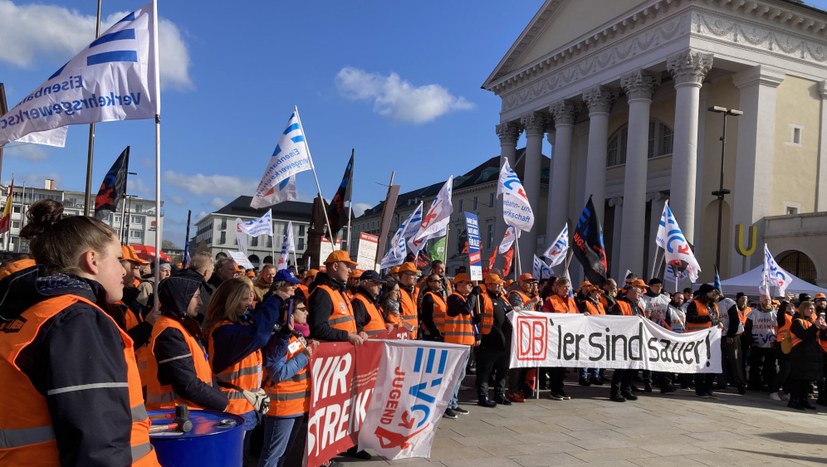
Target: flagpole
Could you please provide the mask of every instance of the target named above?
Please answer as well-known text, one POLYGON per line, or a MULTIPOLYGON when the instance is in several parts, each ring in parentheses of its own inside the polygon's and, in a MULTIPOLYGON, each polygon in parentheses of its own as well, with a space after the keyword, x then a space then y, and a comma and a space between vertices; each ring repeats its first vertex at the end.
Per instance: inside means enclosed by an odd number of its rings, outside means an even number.
POLYGON ((659 260, 661 248, 657 247, 656 250, 656 254, 654 258, 653 257, 653 262, 651 274, 649 277, 655 277, 655 275, 657 271, 657 264, 659 260))
POLYGON ((277 264, 277 262, 275 258, 275 239, 273 226, 272 213, 272 208, 268 208, 268 212, 270 212, 270 216, 271 220, 270 222, 271 240, 271 256, 273 264, 277 264))
POLYGON ((519 242, 520 238, 519 231, 515 226, 515 233, 517 238, 516 238, 514 243, 516 262, 514 269, 514 277, 515 281, 517 280, 519 275, 518 271, 519 271, 521 267, 520 255, 519 242))
POLYGON ((191 210, 188 210, 187 221, 187 225, 185 234, 184 251, 184 257, 182 260, 182 268, 187 268, 189 265, 189 261, 186 259, 189 254, 189 238, 190 230, 191 214, 191 210))
POLYGON ((348 251, 353 251, 351 244, 351 239, 352 197, 352 190, 353 182, 355 178, 355 150, 356 149, 352 148, 351 159, 353 159, 353 164, 351 168, 350 180, 346 192, 349 196, 348 197, 348 210, 347 233, 347 245, 348 251))
MULTIPOLYGON (((154 90, 157 96, 153 96, 156 100, 155 133, 156 172, 155 207, 155 221, 156 227, 155 244, 156 254, 154 258, 154 289, 157 293, 160 280, 160 255, 162 243, 162 230, 160 221, 161 209, 161 167, 160 124, 161 120, 160 115, 161 111, 160 92, 159 48, 158 37, 158 17, 159 19, 157 0, 152 0, 153 12, 152 23, 153 57, 155 61, 154 65, 154 90)), ((153 303, 153 313, 158 314, 159 300, 155 299, 153 303)))
MULTIPOLYGON (((7 106, 7 102, 5 92, 4 84, 0 82, 0 115, 4 115, 8 112, 7 106)), ((0 145, 0 184, 2 181, 2 176, 3 154, 3 147, 4 146, 0 145)))
POLYGON ((294 112, 304 135, 303 141, 310 163, 319 196, 321 198, 323 211, 326 225, 329 233, 333 250, 336 251, 336 244, 329 219, 327 213, 324 197, 322 193, 320 185, 312 158, 307 141, 307 136, 300 118, 297 106, 294 106, 294 112))
MULTIPOLYGON (((92 182, 92 176, 95 135, 95 122, 89 124, 88 150, 87 159, 84 210, 84 216, 89 217, 92 200, 91 196, 92 182)), ((101 26, 101 14, 102 0, 98 0, 97 5, 96 24, 95 39, 99 38, 101 26)))

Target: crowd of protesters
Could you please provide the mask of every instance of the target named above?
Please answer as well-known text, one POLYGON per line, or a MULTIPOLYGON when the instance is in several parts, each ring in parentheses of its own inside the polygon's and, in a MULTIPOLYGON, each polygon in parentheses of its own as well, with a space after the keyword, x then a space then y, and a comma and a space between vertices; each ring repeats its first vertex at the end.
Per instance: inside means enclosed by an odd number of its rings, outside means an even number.
MULTIPOLYGON (((509 369, 512 329, 508 313, 517 310, 594 315, 640 316, 679 334, 719 326, 722 333, 722 374, 690 375, 614 370, 609 380, 601 366, 575 369, 579 386, 610 384, 609 399, 616 402, 637 401, 636 393, 694 388, 697 397, 714 399, 716 390, 765 391, 773 401, 787 401, 792 410, 814 409, 810 398, 817 393, 816 404, 827 405, 827 389, 824 369, 827 362, 827 299, 824 295, 772 298, 768 296, 724 298, 712 284, 673 294, 663 293, 661 280, 627 276, 621 288, 612 278, 600 287, 585 281, 575 288, 567 277, 538 280, 526 272, 511 283, 497 270, 487 271, 481 284, 462 271, 449 278, 441 261, 433 261, 426 275, 410 260, 390 270, 388 275, 358 270, 346 250, 333 251, 320 268, 297 272, 265 264, 257 271, 244 271, 227 257, 215 261, 206 253, 196 253, 186 270, 161 264, 157 291, 146 264, 129 246, 121 246, 111 228, 93 218, 64 216, 61 203, 48 199, 32 205, 22 236, 30 241, 31 257, 4 264, 0 272, 0 358, 9 363, 0 367, 4 388, 0 395, 0 433, 16 432, 0 452, 0 465, 17 465, 35 457, 49 464, 100 465, 159 465, 149 440, 149 410, 173 410, 177 405, 232 413, 244 420, 244 465, 300 465, 304 456, 310 396, 308 365, 318 342, 339 341, 357 345, 388 331, 403 330, 412 338, 467 346, 472 350, 443 416, 454 420, 470 411, 459 404, 460 385, 468 373, 473 374, 477 405, 484 408, 523 402, 548 389, 551 400, 567 401, 566 368, 509 369)), ((371 455, 354 448, 343 454, 364 460, 371 455)))

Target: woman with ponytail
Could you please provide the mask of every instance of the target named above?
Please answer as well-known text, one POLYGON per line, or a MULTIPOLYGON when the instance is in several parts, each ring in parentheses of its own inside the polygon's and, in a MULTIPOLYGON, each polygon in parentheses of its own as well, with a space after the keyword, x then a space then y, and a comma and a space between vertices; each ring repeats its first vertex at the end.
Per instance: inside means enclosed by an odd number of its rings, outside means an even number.
POLYGON ((0 449, 0 465, 117 465, 158 466, 158 461, 149 441, 150 422, 144 404, 132 340, 103 309, 122 299, 124 270, 120 263, 121 247, 113 229, 95 218, 63 215, 63 204, 47 198, 32 205, 27 214, 28 222, 19 235, 27 239, 35 264, 15 262, 0 272, 0 360, 5 361, 0 367, 0 433, 13 433, 0 449))

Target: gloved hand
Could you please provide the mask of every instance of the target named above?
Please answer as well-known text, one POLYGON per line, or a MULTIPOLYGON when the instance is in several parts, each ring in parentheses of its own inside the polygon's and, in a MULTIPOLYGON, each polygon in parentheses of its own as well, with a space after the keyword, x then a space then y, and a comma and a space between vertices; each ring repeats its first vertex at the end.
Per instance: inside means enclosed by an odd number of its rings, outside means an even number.
POLYGON ((261 414, 265 414, 268 412, 270 405, 270 398, 263 389, 259 389, 255 392, 246 390, 242 391, 243 395, 254 408, 257 412, 261 414))

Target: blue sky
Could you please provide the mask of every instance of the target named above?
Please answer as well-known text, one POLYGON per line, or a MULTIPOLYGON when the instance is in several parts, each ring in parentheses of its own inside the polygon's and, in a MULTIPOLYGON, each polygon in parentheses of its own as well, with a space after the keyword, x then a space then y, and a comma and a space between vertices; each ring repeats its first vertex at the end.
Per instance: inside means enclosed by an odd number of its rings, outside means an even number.
MULTIPOLYGON (((542 4, 541 0, 500 1, 390 0, 269 2, 188 2, 160 0, 162 92, 162 198, 166 205, 164 238, 182 246, 187 209, 192 209, 194 220, 243 194, 252 194, 294 105, 298 105, 324 196, 330 199, 339 183, 352 147, 356 149, 354 205, 365 208, 383 199, 392 169, 403 192, 458 175, 500 151, 495 129, 500 105, 498 97, 479 88, 542 4)), ((92 40, 96 0, 42 2, 0 0, 0 75, 11 107, 92 40)), ((88 126, 71 127, 65 149, 22 144, 5 150, 1 181, 6 185, 14 173, 16 184, 42 185, 44 178, 55 178, 59 189, 84 190, 88 126)), ((93 184, 95 192, 107 170, 126 145, 132 145, 130 194, 154 197, 154 124, 150 120, 97 124, 93 184)), ((103 18, 109 23, 146 3, 141 0, 103 0, 103 18)), ((305 171, 296 178, 301 199, 310 201, 317 191, 311 174, 305 171)), ((827 9, 827 0, 807 2, 827 9)))

